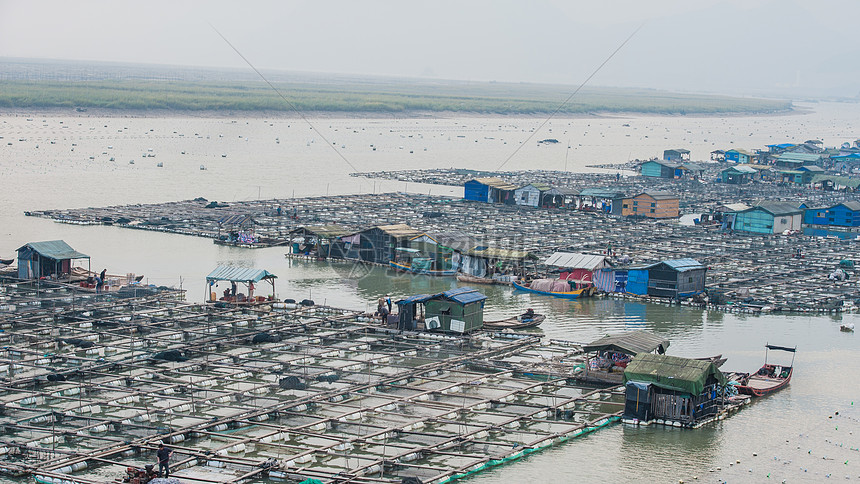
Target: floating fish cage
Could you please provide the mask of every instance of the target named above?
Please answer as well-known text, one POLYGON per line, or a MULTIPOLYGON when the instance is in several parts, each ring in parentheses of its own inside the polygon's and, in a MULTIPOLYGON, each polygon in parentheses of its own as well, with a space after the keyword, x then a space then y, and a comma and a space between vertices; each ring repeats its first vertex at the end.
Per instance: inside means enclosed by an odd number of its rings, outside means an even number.
MULTIPOLYGON (((692 258, 709 267, 706 286, 721 290, 726 301, 719 304, 703 301, 698 305, 720 310, 826 312, 852 309, 860 294, 854 279, 832 280, 828 277, 841 260, 860 260, 860 246, 850 240, 796 235, 755 235, 682 225, 676 221, 624 218, 597 211, 542 209, 484 203, 424 194, 394 193, 362 194, 217 203, 201 199, 155 204, 41 211, 27 213, 64 222, 84 224, 108 223, 130 228, 170 232, 217 239, 226 230, 217 222, 231 216, 252 216, 255 233, 268 246, 290 244, 290 230, 307 225, 336 224, 357 232, 374 226, 404 223, 420 231, 431 233, 461 231, 475 237, 485 246, 530 251, 543 259, 557 250, 603 254, 611 243, 618 261, 651 262, 669 259, 692 258), (793 258, 799 248, 804 258, 793 258)), ((558 187, 577 189, 609 186, 632 195, 648 189, 673 191, 692 212, 707 213, 721 203, 763 200, 800 200, 814 206, 844 202, 846 194, 763 183, 741 185, 627 176, 617 181, 614 174, 583 174, 543 171, 493 173, 516 184, 549 183, 558 187)), ((424 170, 359 174, 419 183, 445 181, 462 186, 462 181, 479 175, 454 170, 424 170)), ((851 277, 854 268, 843 268, 851 277)))
POLYGON ((41 483, 99 483, 122 478, 127 467, 152 463, 159 441, 173 450, 171 477, 196 482, 247 482, 271 479, 318 479, 329 482, 397 482, 413 476, 424 482, 447 482, 513 460, 618 421, 625 400, 622 390, 579 387, 573 380, 582 350, 575 344, 542 341, 534 336, 499 338, 488 332, 465 337, 395 332, 361 322, 362 312, 330 307, 298 307, 286 310, 224 308, 186 303, 169 290, 138 297, 80 298, 66 305, 47 304, 71 290, 67 286, 46 284, 35 292, 31 284, 12 279, 0 279, 4 297, 44 304, 27 304, 27 310, 0 312, 2 351, 0 355, 0 473, 10 476, 32 476, 41 483))

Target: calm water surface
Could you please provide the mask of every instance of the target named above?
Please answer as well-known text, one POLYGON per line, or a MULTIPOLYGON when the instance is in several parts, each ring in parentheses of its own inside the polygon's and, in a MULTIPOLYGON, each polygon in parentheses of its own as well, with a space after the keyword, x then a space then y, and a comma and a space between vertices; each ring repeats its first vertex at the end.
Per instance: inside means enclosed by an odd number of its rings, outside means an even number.
MULTIPOLYGON (((148 283, 185 287, 190 301, 203 300, 205 275, 217 264, 237 264, 265 268, 278 275, 278 295, 346 307, 371 309, 381 294, 398 296, 439 291, 458 286, 453 279, 393 275, 378 267, 361 279, 344 279, 351 267, 284 259, 283 249, 244 250, 217 246, 207 239, 113 228, 71 226, 23 216, 25 210, 168 201, 198 197, 224 201, 404 190, 438 194, 461 194, 463 190, 348 177, 353 170, 304 123, 296 119, 196 118, 131 118, 0 113, 0 258, 13 257, 15 249, 28 241, 62 239, 93 257, 93 267, 111 272, 144 274, 148 283)), ((696 431, 616 426, 470 479, 479 482, 693 482, 782 482, 860 481, 860 401, 860 346, 855 335, 838 331, 842 320, 860 323, 858 316, 754 316, 718 313, 609 299, 566 301, 523 294, 501 286, 481 287, 488 294, 487 318, 510 316, 529 306, 548 317, 539 331, 551 337, 584 342, 611 332, 638 329, 651 330, 672 340, 669 355, 702 356, 721 354, 729 358, 724 369, 750 371, 763 363, 765 342, 798 346, 796 373, 789 388, 754 404, 727 420, 696 431)), ((693 159, 707 159, 710 150, 734 147, 750 149, 766 144, 820 138, 829 146, 859 137, 860 106, 850 104, 818 104, 806 115, 732 118, 634 117, 553 120, 503 168, 587 171, 586 165, 657 156, 670 146, 691 149, 693 159), (553 146, 537 146, 535 140, 552 137, 563 142, 553 146)), ((445 167, 497 169, 543 120, 504 118, 451 118, 447 119, 315 120, 316 125, 358 171, 445 167)))

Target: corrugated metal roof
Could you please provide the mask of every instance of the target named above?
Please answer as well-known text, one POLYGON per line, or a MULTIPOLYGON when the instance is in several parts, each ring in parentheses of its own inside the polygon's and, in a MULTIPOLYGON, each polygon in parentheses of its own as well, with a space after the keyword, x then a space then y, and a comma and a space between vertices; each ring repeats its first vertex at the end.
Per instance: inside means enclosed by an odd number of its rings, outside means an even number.
POLYGON ((690 152, 689 150, 685 149, 668 149, 663 151, 665 152, 663 153, 671 152, 675 152, 681 154, 689 154, 690 152))
POLYGON ((605 256, 578 253, 556 252, 548 258, 544 264, 562 268, 583 269, 593 271, 610 265, 605 256))
POLYGON ((687 258, 682 259, 668 260, 661 262, 680 272, 683 272, 691 270, 703 269, 706 267, 695 259, 687 258))
POLYGON ((687 162, 686 162, 681 165, 681 168, 686 169, 692 171, 703 171, 706 169, 703 165, 695 163, 687 162))
POLYGON ((517 189, 517 190, 521 190, 528 187, 532 187, 536 189, 541 192, 545 192, 551 189, 552 188, 551 186, 547 184, 537 183, 531 183, 518 188, 517 189))
POLYGON ((574 189, 554 187, 546 191, 545 195, 560 196, 567 196, 580 194, 580 192, 574 189))
POLYGON ((62 240, 52 240, 54 241, 31 242, 17 249, 18 252, 28 247, 42 256, 56 260, 75 259, 90 258, 88 255, 78 252, 62 240))
POLYGON ((496 177, 487 177, 483 178, 476 178, 473 180, 488 186, 494 188, 502 190, 513 190, 519 187, 496 177))
POLYGON ((844 202, 840 204, 844 206, 850 210, 855 211, 860 211, 860 202, 856 201, 847 201, 849 202, 844 202))
POLYGON ((679 197, 667 191, 645 191, 636 196, 647 195, 655 200, 674 199, 678 199, 679 197))
POLYGON ((683 165, 678 161, 658 160, 647 160, 640 165, 643 165, 649 163, 654 163, 674 169, 683 165))
POLYGON ((265 270, 249 268, 226 266, 219 266, 206 277, 207 281, 213 281, 217 280, 239 282, 246 282, 250 281, 257 282, 264 279, 278 278, 274 275, 265 270))
POLYGON ((618 189, 606 188, 585 188, 580 191, 579 195, 584 197, 589 196, 597 198, 623 198, 626 194, 625 192, 618 189))
POLYGON ((734 152, 746 155, 750 157, 754 156, 753 155, 752 153, 746 150, 742 149, 730 149, 732 150, 728 150, 724 153, 727 153, 734 152))
POLYGON ((517 260, 522 260, 528 258, 535 258, 537 257, 526 251, 504 249, 489 247, 487 248, 476 248, 468 251, 468 255, 478 257, 492 259, 517 260))
POLYGON ((453 301, 463 304, 467 304, 487 299, 487 296, 470 287, 462 287, 441 293, 440 295, 453 301))
POLYGON ((650 332, 643 330, 614 335, 607 335, 582 347, 584 352, 603 351, 607 350, 612 351, 621 351, 635 356, 640 353, 648 353, 660 349, 661 353, 666 351, 669 346, 669 340, 650 332))
POLYGON ((763 210, 775 216, 799 214, 803 211, 798 208, 798 204, 791 202, 762 202, 747 210, 748 211, 759 209, 763 210))
POLYGON ((779 161, 784 162, 788 161, 793 162, 797 161, 808 162, 812 162, 817 161, 821 159, 821 155, 817 154, 808 153, 790 152, 785 152, 787 153, 780 154, 777 158, 779 161))
POLYGON ((689 359, 672 356, 640 353, 627 366, 624 373, 624 382, 633 381, 650 383, 661 388, 689 393, 693 395, 701 394, 710 374, 721 384, 726 384, 726 378, 711 361, 689 359))
POLYGON ((731 204, 724 204, 723 207, 728 210, 726 211, 733 212, 738 212, 742 211, 747 210, 751 207, 743 203, 733 203, 731 204))
POLYGON ((394 237, 404 237, 411 238, 423 235, 424 233, 405 224, 395 224, 393 225, 383 225, 374 227, 394 237))
POLYGON ((802 166, 797 169, 800 171, 806 171, 810 172, 823 173, 826 171, 824 168, 817 165, 810 165, 806 166, 802 166))
POLYGON ((744 165, 734 165, 736 166, 731 166, 721 171, 725 172, 730 171, 734 171, 740 173, 750 174, 754 174, 758 173, 758 171, 748 166, 744 165))

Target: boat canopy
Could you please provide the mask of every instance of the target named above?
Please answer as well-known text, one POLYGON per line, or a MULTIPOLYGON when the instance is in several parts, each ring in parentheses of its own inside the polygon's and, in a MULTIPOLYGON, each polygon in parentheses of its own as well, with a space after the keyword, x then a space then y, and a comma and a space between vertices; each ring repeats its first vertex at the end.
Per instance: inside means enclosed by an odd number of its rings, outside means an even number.
POLYGON ((780 350, 794 353, 795 351, 796 353, 796 348, 787 347, 768 344, 767 343, 766 348, 772 350, 780 350))
POLYGON ((225 266, 219 266, 206 277, 207 282, 220 281, 243 282, 257 282, 264 279, 272 280, 278 277, 265 270, 248 268, 225 266))
POLYGON ((607 351, 616 351, 621 352, 635 356, 640 353, 649 353, 656 350, 663 355, 670 344, 668 340, 648 331, 641 330, 614 335, 607 335, 582 347, 584 352, 607 351))
POLYGON ((726 378, 713 362, 647 353, 643 353, 636 356, 627 366, 624 373, 624 383, 631 381, 651 384, 657 387, 668 390, 684 392, 694 395, 698 395, 702 393, 707 382, 712 377, 722 385, 726 385, 726 378))

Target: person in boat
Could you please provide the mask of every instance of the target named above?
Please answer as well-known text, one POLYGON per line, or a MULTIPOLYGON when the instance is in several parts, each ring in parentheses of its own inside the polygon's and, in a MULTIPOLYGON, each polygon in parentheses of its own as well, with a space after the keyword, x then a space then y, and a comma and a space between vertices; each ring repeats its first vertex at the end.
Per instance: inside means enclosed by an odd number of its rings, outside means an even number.
POLYGON ((532 308, 528 308, 522 315, 522 320, 525 321, 529 321, 533 319, 535 315, 535 313, 533 309, 532 308))
POLYGON ((96 293, 101 293, 104 283, 103 279, 98 276, 95 277, 96 289, 96 293))
POLYGON ((102 281, 105 281, 106 279, 106 269, 103 269, 100 274, 100 277, 102 281))
POLYGON ((385 294, 385 303, 387 307, 389 315, 391 313, 392 309, 392 301, 390 295, 385 294))

